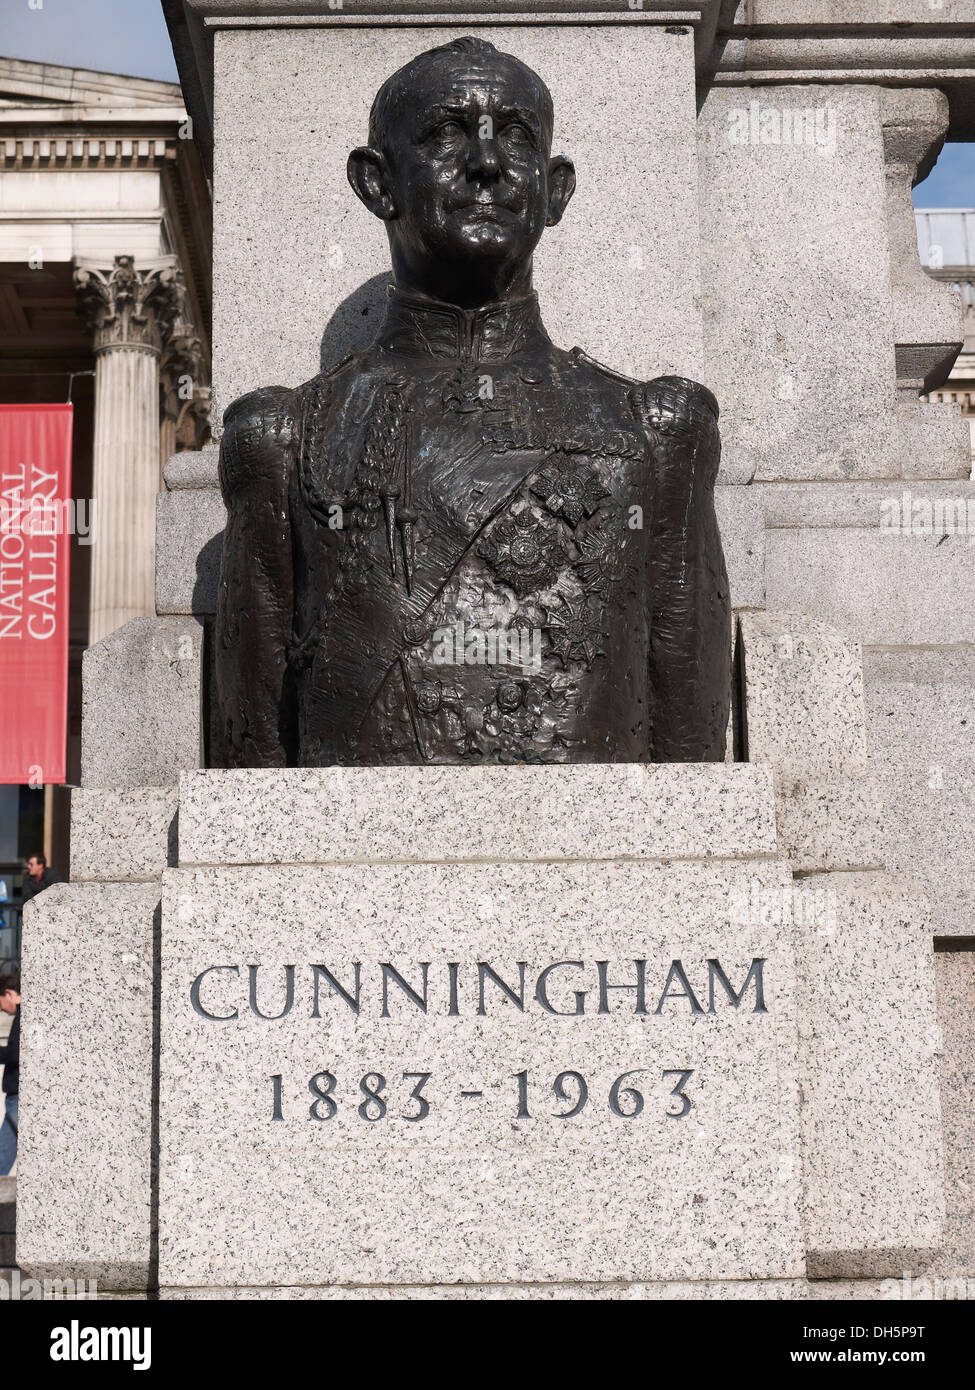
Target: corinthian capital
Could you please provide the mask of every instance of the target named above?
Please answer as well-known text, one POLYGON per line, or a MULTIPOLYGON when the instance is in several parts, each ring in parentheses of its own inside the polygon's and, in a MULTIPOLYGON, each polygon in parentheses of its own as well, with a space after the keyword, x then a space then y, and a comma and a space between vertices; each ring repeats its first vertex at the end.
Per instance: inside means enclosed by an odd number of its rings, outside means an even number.
POLYGON ((184 292, 175 257, 157 259, 137 269, 133 256, 119 254, 109 270, 92 263, 76 260, 74 279, 81 307, 93 334, 96 353, 114 347, 134 347, 158 353, 164 346, 171 327, 180 314, 184 292))

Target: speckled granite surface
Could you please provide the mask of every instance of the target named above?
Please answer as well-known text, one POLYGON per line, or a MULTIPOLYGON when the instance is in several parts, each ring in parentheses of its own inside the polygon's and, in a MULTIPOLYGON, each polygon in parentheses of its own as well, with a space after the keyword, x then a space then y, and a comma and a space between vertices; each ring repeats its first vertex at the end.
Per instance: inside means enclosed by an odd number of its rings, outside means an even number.
POLYGON ((174 787, 142 787, 124 791, 73 788, 71 794, 71 881, 157 881, 163 868, 176 862, 178 793, 174 787))
POLYGON ((24 913, 22 975, 24 986, 20 1090, 21 1100, 18 1164, 17 1265, 35 1277, 95 1278, 103 1288, 144 1286, 149 1274, 154 914, 159 901, 158 884, 86 884, 55 884, 29 902, 24 913))
POLYGON ((788 930, 730 921, 729 888, 756 882, 780 892, 790 878, 779 864, 398 865, 170 870, 164 878, 161 1091, 160 1284, 168 1287, 266 1284, 500 1282, 797 1278, 803 1274, 792 953, 788 930), (757 1012, 754 980, 737 1008, 715 976, 715 1013, 708 1012, 708 959, 716 959, 739 991, 755 958, 762 958, 766 1012, 757 1012), (612 1082, 633 1067, 645 1098, 644 1113, 629 1119, 611 1112, 612 1082), (646 1014, 637 1014, 635 991, 607 993, 607 1012, 600 1013, 598 960, 608 961, 608 984, 636 981, 636 960, 646 960, 646 1014), (324 983, 315 1017, 313 963, 327 965, 344 989, 353 990, 356 961, 361 963, 360 1014, 324 983), (309 1078, 327 1071, 336 1077, 334 1116, 312 1120, 309 1078), (525 961, 524 1012, 487 976, 483 1014, 478 1013, 477 962, 488 962, 517 993, 525 961), (430 962, 426 1013, 388 976, 388 1017, 382 1017, 382 963, 422 992, 422 962, 430 962), (668 1118, 676 1077, 662 1077, 671 1069, 693 1071, 685 1086, 694 1103, 685 1118, 668 1118), (552 1092, 555 1077, 571 1070, 586 1078, 590 1100, 578 1116, 557 1119, 579 1099, 577 1080, 563 1078, 564 1101, 552 1092), (251 964, 257 1007, 271 1015, 284 1008, 288 963, 294 966, 293 1006, 280 1020, 258 1018, 248 1003, 251 964), (657 1015, 673 959, 679 959, 704 1012, 695 1013, 676 974, 657 1015), (385 1076, 386 1115, 359 1087, 369 1073, 385 1076), (573 961, 548 976, 552 1014, 539 1003, 537 980, 546 964, 573 961), (422 1072, 431 1113, 420 1121, 412 1088, 422 1072), (527 1069, 530 1119, 519 1119, 518 1073, 527 1069), (449 961, 458 962, 457 1014, 451 1014, 449 961), (193 1009, 192 981, 212 965, 238 967, 205 975, 193 1009), (274 1120, 274 1076, 280 1074, 282 1120, 274 1120))
POLYGON ((803 1108, 802 1112, 808 1270, 815 1277, 894 1276, 927 1263, 943 1239, 944 1209, 941 1118, 938 1079, 942 1039, 935 1012, 933 958, 926 900, 910 881, 894 875, 834 873, 807 877, 797 887, 798 898, 830 909, 796 923, 803 1108))
POLYGON ((82 787, 125 789, 176 785, 181 769, 199 767, 202 760, 202 683, 201 670, 203 631, 196 619, 185 617, 136 618, 86 650, 83 658, 82 787))
POLYGON ((182 774, 180 793, 180 864, 315 863, 342 861, 647 859, 767 856, 777 851, 769 769, 742 764, 662 765, 606 764, 534 767, 440 767, 197 771, 182 774))

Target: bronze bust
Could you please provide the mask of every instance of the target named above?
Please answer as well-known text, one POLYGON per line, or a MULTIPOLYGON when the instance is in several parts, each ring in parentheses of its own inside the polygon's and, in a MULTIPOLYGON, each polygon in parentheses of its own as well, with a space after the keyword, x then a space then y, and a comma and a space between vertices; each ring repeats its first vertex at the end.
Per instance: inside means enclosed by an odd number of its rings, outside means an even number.
POLYGON ((385 320, 370 348, 296 389, 270 387, 241 397, 226 413, 219 469, 228 512, 216 624, 216 692, 225 763, 235 766, 366 764, 703 761, 723 758, 730 697, 730 606, 712 493, 720 454, 716 400, 706 388, 676 376, 638 383, 548 339, 532 288, 532 255, 545 227, 558 224, 575 187, 572 163, 550 155, 554 111, 548 88, 530 68, 479 39, 465 38, 421 54, 385 82, 372 105, 368 145, 351 152, 347 173, 357 196, 387 226, 393 274, 385 320))

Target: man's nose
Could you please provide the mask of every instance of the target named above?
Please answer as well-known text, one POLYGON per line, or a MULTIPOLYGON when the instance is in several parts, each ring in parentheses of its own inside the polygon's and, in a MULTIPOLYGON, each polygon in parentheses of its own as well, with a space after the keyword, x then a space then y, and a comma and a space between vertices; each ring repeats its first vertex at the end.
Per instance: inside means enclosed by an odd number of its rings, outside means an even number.
POLYGON ((500 164, 494 140, 487 138, 475 138, 470 144, 467 161, 467 179, 496 180, 500 173, 500 164))

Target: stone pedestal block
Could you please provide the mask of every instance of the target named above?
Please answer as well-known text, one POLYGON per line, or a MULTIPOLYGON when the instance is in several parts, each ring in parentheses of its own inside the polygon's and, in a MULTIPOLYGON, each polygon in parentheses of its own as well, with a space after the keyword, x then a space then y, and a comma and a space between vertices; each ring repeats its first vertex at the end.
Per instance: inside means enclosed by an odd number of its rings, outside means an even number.
POLYGON ((884 835, 889 867, 911 874, 924 888, 930 900, 932 932, 937 936, 975 937, 975 872, 973 866, 975 803, 975 650, 965 648, 945 651, 867 651, 865 659, 865 682, 871 768, 883 791, 885 806, 884 835))
POLYGON ((226 509, 220 492, 209 489, 182 489, 160 493, 157 499, 155 595, 156 612, 160 614, 211 615, 215 613, 223 535, 226 522, 226 509))
POLYGON ((917 476, 920 456, 928 476, 965 477, 968 471, 957 413, 945 439, 941 416, 915 398, 945 375, 961 337, 958 300, 924 275, 917 253, 910 190, 915 171, 947 124, 947 102, 939 91, 890 91, 878 86, 795 82, 782 73, 776 86, 711 89, 699 120, 702 204, 701 218, 705 341, 710 383, 722 405, 724 429, 723 476, 729 481, 917 476))
POLYGON ((767 538, 767 601, 770 608, 795 610, 847 629, 867 645, 971 645, 975 640, 975 569, 968 535, 956 529, 935 528, 930 518, 915 535, 880 529, 797 529, 769 531, 767 538))
POLYGON ((795 1278, 804 1270, 800 1223, 793 963, 788 932, 730 921, 729 896, 755 881, 771 894, 783 891, 789 874, 777 864, 576 864, 436 864, 170 870, 164 879, 160 1123, 160 1284, 165 1287, 361 1284, 542 1283, 569 1281, 795 1278))
POLYGON ((203 629, 192 618, 136 618, 84 653, 83 669, 82 786, 118 790, 175 785, 181 770, 201 766, 203 751, 202 710, 202 665, 203 629))
POLYGON ((428 862, 742 858, 768 857, 777 851, 769 769, 744 765, 603 765, 213 770, 183 774, 180 790, 180 866, 212 865, 428 862))
POLYGON ((908 881, 886 874, 813 874, 796 885, 796 957, 798 969, 807 1269, 813 1278, 898 1275, 929 1260, 943 1239, 942 1143, 938 1076, 941 1042, 935 1011, 933 963, 926 901, 908 881))
POLYGON ((715 505, 728 574, 732 608, 738 610, 765 607, 765 525, 761 496, 750 488, 733 485, 716 487, 715 505))
POLYGON ((176 863, 178 794, 175 787, 146 787, 124 791, 71 789, 71 881, 117 882, 158 880, 164 868, 176 863))
POLYGON ((30 1276, 97 1280, 104 1289, 146 1287, 150 1266, 153 1064, 153 977, 155 920, 159 902, 159 884, 86 884, 56 884, 29 902, 24 913, 22 973, 24 984, 18 1184, 17 1263, 30 1276))
POLYGON ((882 867, 885 859, 881 791, 868 771, 861 645, 841 632, 798 613, 754 613, 742 614, 739 626, 739 644, 743 674, 745 743, 749 761, 770 765, 774 773, 779 843, 796 871, 882 867))

